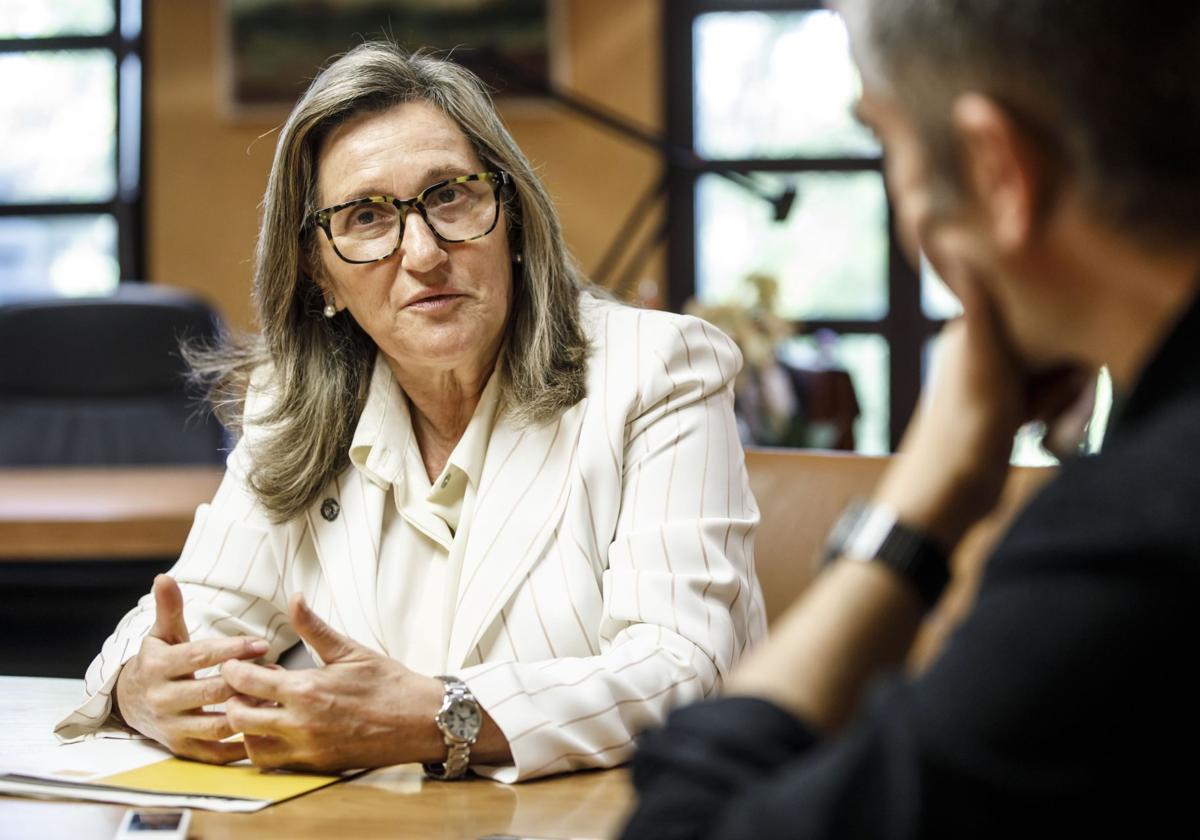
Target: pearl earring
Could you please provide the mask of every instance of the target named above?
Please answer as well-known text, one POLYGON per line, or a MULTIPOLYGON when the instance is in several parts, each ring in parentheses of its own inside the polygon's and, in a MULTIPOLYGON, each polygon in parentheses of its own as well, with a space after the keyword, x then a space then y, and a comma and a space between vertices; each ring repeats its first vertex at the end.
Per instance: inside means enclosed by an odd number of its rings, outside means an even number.
POLYGON ((324 317, 328 319, 332 319, 336 315, 338 311, 333 304, 326 304, 323 310, 324 317))
POLYGON ((513 258, 513 262, 517 264, 523 264, 523 254, 517 252, 513 258))

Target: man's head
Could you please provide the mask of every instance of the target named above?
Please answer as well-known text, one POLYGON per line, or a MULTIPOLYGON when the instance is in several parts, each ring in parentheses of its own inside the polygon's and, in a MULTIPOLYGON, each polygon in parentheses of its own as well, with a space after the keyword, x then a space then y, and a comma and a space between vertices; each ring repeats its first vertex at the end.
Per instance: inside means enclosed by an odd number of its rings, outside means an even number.
MULTIPOLYGON (((1178 0, 1147 5, 1120 0, 845 0, 838 5, 847 18, 864 83, 863 116, 881 134, 887 149, 889 182, 909 248, 924 247, 935 261, 954 262, 969 251, 995 274, 1026 275, 1059 270, 1045 241, 1061 233, 1064 209, 1149 249, 1184 247, 1197 242, 1200 219, 1200 4, 1178 0)), ((1053 297, 1071 283, 1069 277, 1055 289, 1020 287, 1020 280, 1006 277, 990 289, 1021 351, 1036 364, 1055 352, 1036 338, 1064 313, 1053 297)))

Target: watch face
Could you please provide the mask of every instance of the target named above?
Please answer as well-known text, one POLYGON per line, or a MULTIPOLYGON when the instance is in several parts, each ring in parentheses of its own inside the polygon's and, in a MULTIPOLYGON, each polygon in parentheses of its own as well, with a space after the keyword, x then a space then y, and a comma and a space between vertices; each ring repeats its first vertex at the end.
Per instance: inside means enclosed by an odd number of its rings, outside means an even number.
POLYGON ((445 727, 453 737, 466 741, 474 739, 478 734, 481 724, 481 714, 477 704, 464 700, 454 700, 443 715, 443 719, 445 727))

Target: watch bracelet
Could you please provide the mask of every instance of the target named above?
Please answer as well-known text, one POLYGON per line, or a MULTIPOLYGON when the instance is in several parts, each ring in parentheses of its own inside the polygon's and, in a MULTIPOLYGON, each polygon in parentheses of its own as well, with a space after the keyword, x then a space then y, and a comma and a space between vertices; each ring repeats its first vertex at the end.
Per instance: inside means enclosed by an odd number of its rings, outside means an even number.
MULTIPOLYGON (((439 719, 442 709, 434 718, 442 732, 444 742, 447 748, 447 756, 444 762, 423 764, 426 774, 435 779, 442 780, 458 779, 464 776, 469 766, 470 756, 470 749, 475 739, 465 742, 453 738, 446 730, 442 729, 439 719)), ((478 708, 478 703, 464 681, 454 675, 441 675, 437 677, 444 685, 443 706, 447 703, 447 698, 453 695, 459 698, 469 698, 478 708)))
POLYGON ((448 748, 446 761, 442 763, 431 763, 423 765, 427 775, 438 780, 452 780, 460 778, 465 775, 469 765, 469 744, 453 744, 447 743, 448 748))
POLYGON ((950 576, 949 558, 944 550, 927 536, 898 520, 880 546, 879 554, 887 556, 887 565, 899 574, 912 585, 927 610, 931 610, 937 603, 949 584, 950 576), (907 563, 898 562, 897 557, 906 557, 907 563))
POLYGON ((877 562, 891 569, 913 588, 927 611, 937 603, 948 584, 950 578, 948 553, 937 543, 916 529, 901 521, 890 507, 876 505, 860 497, 851 500, 832 528, 822 553, 822 565, 827 565, 851 550, 868 520, 880 541, 862 555, 851 552, 852 558, 858 561, 877 562), (886 533, 879 529, 882 524, 888 525, 886 533))

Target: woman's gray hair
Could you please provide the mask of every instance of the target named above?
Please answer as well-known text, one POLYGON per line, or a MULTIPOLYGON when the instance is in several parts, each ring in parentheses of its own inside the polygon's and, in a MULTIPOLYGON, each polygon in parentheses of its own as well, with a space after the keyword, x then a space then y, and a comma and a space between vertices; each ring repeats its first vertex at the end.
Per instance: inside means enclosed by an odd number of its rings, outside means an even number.
POLYGON ((470 70, 423 52, 408 53, 390 42, 366 42, 340 57, 318 75, 293 110, 280 133, 264 199, 256 256, 253 296, 262 334, 228 341, 217 349, 188 351, 196 376, 207 384, 218 415, 237 430, 250 380, 271 393, 270 410, 247 420, 256 426, 247 480, 272 518, 281 523, 301 514, 348 464, 348 450, 366 398, 378 348, 346 310, 330 320, 322 316, 323 293, 310 271, 319 269, 317 227, 307 221, 316 207, 317 159, 322 142, 335 127, 360 114, 381 112, 404 102, 425 101, 441 109, 464 132, 486 169, 502 169, 512 176, 513 185, 502 197, 511 250, 524 259, 513 267, 513 292, 508 327, 495 374, 501 377, 501 410, 520 425, 550 421, 585 396, 587 345, 577 307, 583 280, 565 246, 552 201, 498 115, 483 83, 470 70))

